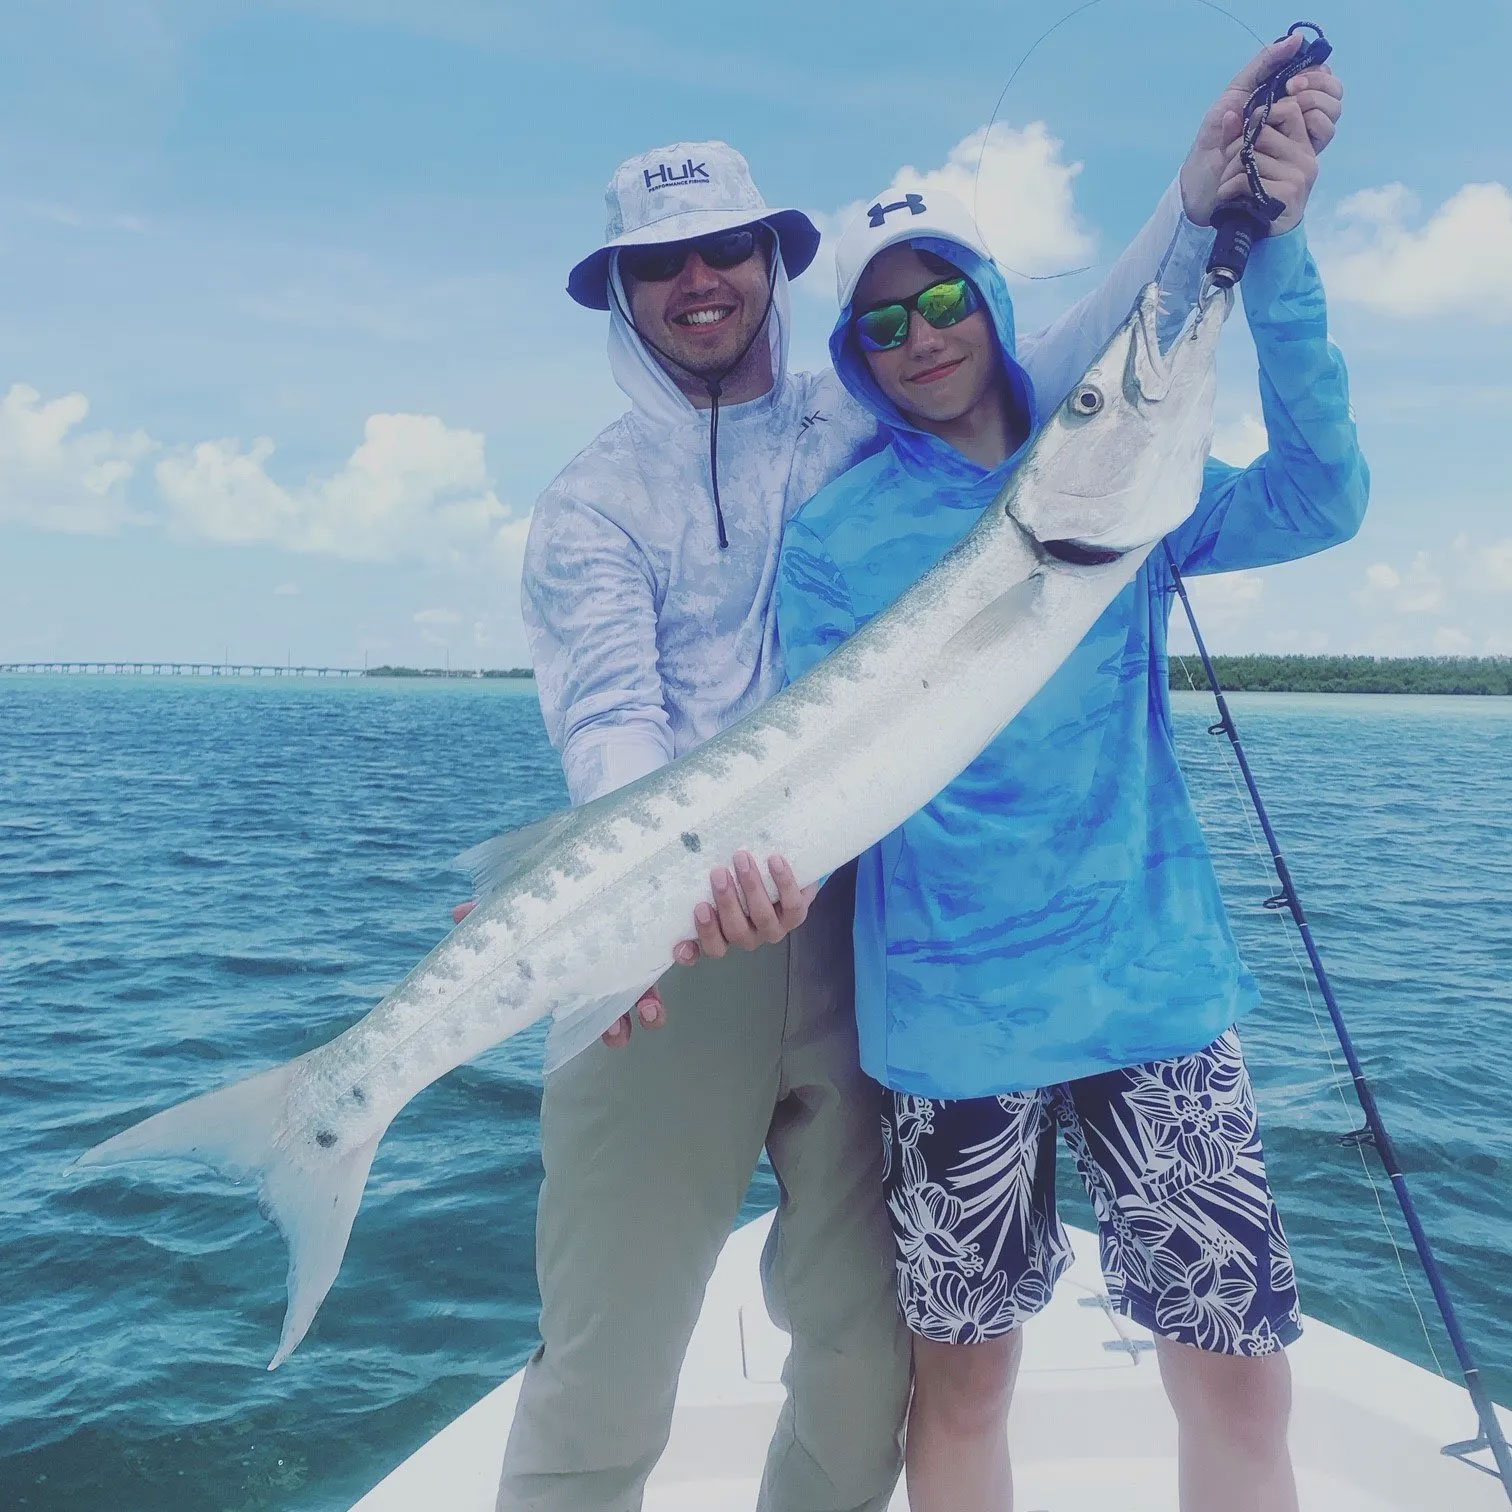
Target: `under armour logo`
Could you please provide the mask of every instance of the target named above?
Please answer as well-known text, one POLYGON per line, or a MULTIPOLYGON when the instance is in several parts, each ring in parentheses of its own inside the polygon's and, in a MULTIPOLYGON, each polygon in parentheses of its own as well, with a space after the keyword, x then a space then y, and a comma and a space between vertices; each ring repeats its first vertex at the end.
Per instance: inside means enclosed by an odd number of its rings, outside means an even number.
POLYGON ((642 170, 646 189, 652 191, 680 184, 684 185, 696 182, 710 182, 706 164, 702 162, 696 163, 690 158, 676 168, 660 163, 654 173, 650 170, 642 170))
POLYGON ((922 195, 912 191, 901 200, 884 206, 879 202, 870 207, 868 226, 873 229, 883 228, 886 216, 894 211, 907 210, 914 215, 925 214, 926 206, 922 195))
POLYGON ((800 428, 800 435, 804 434, 807 430, 817 423, 827 422, 828 417, 818 410, 811 414, 803 416, 800 428))

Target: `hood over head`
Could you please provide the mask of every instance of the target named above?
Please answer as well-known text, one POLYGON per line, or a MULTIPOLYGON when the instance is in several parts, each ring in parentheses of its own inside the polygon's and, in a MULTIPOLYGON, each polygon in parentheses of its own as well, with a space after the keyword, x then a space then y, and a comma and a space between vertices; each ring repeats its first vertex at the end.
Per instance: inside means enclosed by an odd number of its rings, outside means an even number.
POLYGON ((892 431, 894 448, 909 469, 971 481, 989 475, 943 440, 916 427, 877 387, 851 326, 855 291, 866 266, 884 248, 902 243, 948 260, 975 284, 996 333, 1004 371, 1032 434, 1039 422, 1031 381, 1016 359, 1016 333, 1012 299, 1005 280, 964 204, 938 189, 906 189, 879 198, 846 227, 836 252, 837 291, 841 308, 828 345, 836 371, 847 390, 892 431))

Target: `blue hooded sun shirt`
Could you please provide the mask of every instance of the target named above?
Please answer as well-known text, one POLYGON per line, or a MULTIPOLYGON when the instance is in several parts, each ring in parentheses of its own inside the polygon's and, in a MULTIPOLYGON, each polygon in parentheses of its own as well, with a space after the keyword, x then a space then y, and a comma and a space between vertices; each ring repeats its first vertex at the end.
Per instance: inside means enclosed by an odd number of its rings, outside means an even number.
MULTIPOLYGON (((861 1064, 874 1079, 895 1090, 938 1099, 974 1098, 1034 1088, 1200 1050, 1259 1001, 1257 983, 1240 958, 1172 741, 1166 638, 1173 580, 1159 546, 1036 697, 961 777, 859 859, 854 939, 861 1064)), ((1228 572, 1299 558, 1350 538, 1363 518, 1369 477, 1358 447, 1342 358, 1328 341, 1323 290, 1300 227, 1256 246, 1241 291, 1257 351, 1269 451, 1244 469, 1209 458, 1197 508, 1166 540, 1183 574, 1228 572)), ((795 679, 896 599, 964 536, 1022 459, 1023 449, 989 472, 905 419, 874 383, 852 333, 847 306, 830 337, 835 368, 846 389, 888 429, 888 446, 822 489, 787 527, 778 570, 777 626, 788 677, 795 679)), ((976 283, 996 332, 1006 375, 1035 426, 1064 395, 1037 394, 1016 360, 1012 298, 998 268, 961 244, 923 237, 912 245, 945 257, 976 283)))

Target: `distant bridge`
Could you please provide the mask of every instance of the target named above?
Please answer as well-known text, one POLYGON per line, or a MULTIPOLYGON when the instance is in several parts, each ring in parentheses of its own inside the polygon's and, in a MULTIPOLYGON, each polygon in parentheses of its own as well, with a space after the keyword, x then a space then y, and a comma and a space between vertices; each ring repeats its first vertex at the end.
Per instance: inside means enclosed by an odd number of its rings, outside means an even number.
POLYGON ((143 675, 212 677, 274 677, 347 678, 365 676, 364 669, 340 667, 176 661, 111 661, 62 661, 0 662, 0 673, 143 675))

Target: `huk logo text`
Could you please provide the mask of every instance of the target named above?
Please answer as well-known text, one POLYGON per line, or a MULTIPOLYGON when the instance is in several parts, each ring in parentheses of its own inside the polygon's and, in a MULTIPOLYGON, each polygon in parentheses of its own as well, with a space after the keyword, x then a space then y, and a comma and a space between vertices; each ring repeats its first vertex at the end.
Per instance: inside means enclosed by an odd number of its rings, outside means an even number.
POLYGON ((649 192, 676 185, 685 185, 697 182, 710 183, 706 165, 702 162, 696 163, 690 158, 676 168, 660 163, 656 170, 643 170, 645 185, 649 192))

